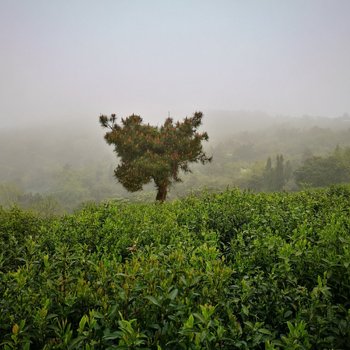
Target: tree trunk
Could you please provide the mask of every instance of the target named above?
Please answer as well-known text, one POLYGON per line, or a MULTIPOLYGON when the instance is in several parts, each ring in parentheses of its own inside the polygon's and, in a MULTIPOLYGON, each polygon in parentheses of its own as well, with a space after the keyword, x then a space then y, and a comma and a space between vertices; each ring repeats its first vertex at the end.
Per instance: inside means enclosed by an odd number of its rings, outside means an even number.
POLYGON ((167 189, 168 185, 166 183, 162 183, 164 184, 157 185, 157 194, 156 199, 157 201, 164 202, 166 198, 167 194, 167 189))

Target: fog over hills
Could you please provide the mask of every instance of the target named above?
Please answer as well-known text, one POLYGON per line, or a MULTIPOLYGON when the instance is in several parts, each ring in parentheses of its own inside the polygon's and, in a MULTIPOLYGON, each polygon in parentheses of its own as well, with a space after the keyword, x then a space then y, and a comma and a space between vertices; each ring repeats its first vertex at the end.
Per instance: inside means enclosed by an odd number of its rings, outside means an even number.
POLYGON ((60 120, 70 123, 71 118, 94 124, 96 115, 115 113, 121 116, 137 113, 152 123, 159 123, 170 113, 176 120, 201 109, 211 119, 211 111, 263 111, 273 116, 284 114, 294 116, 308 115, 339 116, 349 111, 350 72, 348 63, 350 59, 350 2, 346 0, 330 1, 326 0, 292 1, 265 0, 231 1, 222 0, 217 3, 209 0, 171 1, 156 0, 140 1, 67 1, 52 2, 36 0, 21 2, 2 0, 0 4, 0 34, 1 50, 0 73, 0 114, 1 126, 28 124, 35 121, 60 120))
MULTIPOLYGON (((41 172, 43 168, 56 168, 65 165, 80 167, 95 162, 105 161, 115 165, 115 157, 112 147, 108 146, 103 139, 104 133, 98 122, 98 114, 94 123, 88 123, 72 118, 71 122, 56 120, 47 120, 43 122, 24 125, 18 125, 1 129, 0 145, 2 150, 0 159, 1 165, 0 178, 3 178, 10 163, 22 171, 17 175, 19 177, 28 172, 41 172), (9 152, 3 150, 11 150, 9 152)), ((262 112, 240 111, 216 111, 212 110, 204 113, 203 125, 201 129, 207 131, 209 135, 209 145, 213 146, 227 139, 233 139, 242 140, 242 133, 250 132, 249 142, 254 144, 254 133, 258 132, 262 133, 273 130, 286 130, 291 132, 295 129, 303 130, 315 127, 336 130, 345 130, 350 127, 350 120, 349 115, 333 118, 304 116, 299 118, 284 116, 272 116, 262 112)), ((149 122, 144 118, 145 123, 149 122)))
MULTIPOLYGON (((193 173, 183 177, 184 183, 174 185, 180 196, 202 186, 220 190, 228 185, 248 188, 261 175, 268 158, 275 159, 283 153, 294 172, 307 156, 331 154, 338 143, 342 147, 349 145, 350 81, 350 2, 346 0, 329 1, 325 0, 269 0, 229 1, 194 0, 184 1, 153 0, 145 1, 107 0, 100 2, 87 0, 65 1, 30 0, 25 2, 2 0, 0 4, 0 185, 7 198, 26 198, 27 193, 54 194, 58 201, 71 209, 82 201, 130 196, 112 176, 117 163, 113 150, 103 139, 104 132, 98 122, 99 115, 116 113, 118 118, 139 114, 146 123, 160 126, 168 116, 177 121, 198 111, 205 113, 201 130, 209 132, 209 142, 204 146, 214 157, 210 166, 193 165, 193 173)), ((295 189, 295 184, 288 183, 287 189, 295 189)))

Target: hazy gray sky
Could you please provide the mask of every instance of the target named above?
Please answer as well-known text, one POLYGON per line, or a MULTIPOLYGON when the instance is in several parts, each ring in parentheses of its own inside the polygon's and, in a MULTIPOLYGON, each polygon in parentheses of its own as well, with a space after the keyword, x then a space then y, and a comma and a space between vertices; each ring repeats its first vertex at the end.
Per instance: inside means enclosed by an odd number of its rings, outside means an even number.
POLYGON ((337 116, 350 111, 350 0, 186 0, 111 0, 107 1, 69 0, 0 0, 0 118, 2 125, 46 118, 67 120, 71 118, 96 122, 99 113, 127 116, 133 113, 141 114, 146 120, 162 120, 170 110, 173 118, 181 118, 197 110, 261 110, 271 114, 312 115, 337 116))

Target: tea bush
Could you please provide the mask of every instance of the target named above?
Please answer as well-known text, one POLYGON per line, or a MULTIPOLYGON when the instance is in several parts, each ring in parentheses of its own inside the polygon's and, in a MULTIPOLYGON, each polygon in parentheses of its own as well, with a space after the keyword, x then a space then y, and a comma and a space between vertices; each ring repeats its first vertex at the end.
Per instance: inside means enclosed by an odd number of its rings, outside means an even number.
POLYGON ((349 349, 350 338, 350 187, 338 186, 322 190, 291 193, 254 194, 233 189, 217 194, 203 194, 164 204, 130 204, 115 202, 87 206, 75 214, 56 218, 42 218, 15 208, 8 210, 0 209, 0 344, 3 349, 275 349, 349 349))

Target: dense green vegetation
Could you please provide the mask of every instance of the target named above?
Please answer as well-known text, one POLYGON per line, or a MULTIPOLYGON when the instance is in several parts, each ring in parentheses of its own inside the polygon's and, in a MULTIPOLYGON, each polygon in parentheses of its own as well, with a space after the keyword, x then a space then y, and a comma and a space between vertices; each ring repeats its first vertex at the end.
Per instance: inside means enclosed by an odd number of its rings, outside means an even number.
POLYGON ((0 209, 0 342, 5 349, 252 349, 347 349, 350 343, 350 190, 347 185, 325 189, 292 193, 254 193, 230 190, 217 194, 203 194, 164 204, 129 204, 118 202, 87 206, 74 214, 57 218, 45 218, 14 208, 8 210, 0 209))
POLYGON ((295 171, 295 176, 297 183, 301 186, 319 187, 326 186, 333 184, 350 183, 350 147, 342 148, 337 146, 331 155, 325 157, 315 156, 305 159, 302 166, 295 171))
POLYGON ((288 160, 285 164, 284 160, 283 155, 277 155, 275 164, 273 164, 271 158, 268 158, 264 170, 255 172, 246 180, 245 186, 252 190, 261 191, 273 192, 274 191, 280 191, 284 189, 286 185, 292 177, 292 168, 290 163, 288 160))

